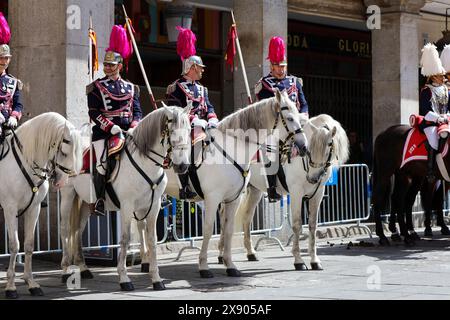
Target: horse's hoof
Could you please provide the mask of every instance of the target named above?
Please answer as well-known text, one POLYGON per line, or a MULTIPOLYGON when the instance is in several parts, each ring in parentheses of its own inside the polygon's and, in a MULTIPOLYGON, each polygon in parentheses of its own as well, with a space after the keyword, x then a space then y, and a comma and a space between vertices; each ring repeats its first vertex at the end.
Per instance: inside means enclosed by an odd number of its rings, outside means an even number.
POLYGON ((30 288, 29 291, 32 297, 33 296, 44 296, 44 294, 41 288, 40 287, 36 287, 34 288, 30 288))
POLYGON ((141 263, 141 273, 149 273, 149 263, 141 263))
POLYGON ((121 290, 124 291, 134 291, 134 287, 132 283, 133 282, 128 282, 124 283, 120 283, 121 290))
POLYGON ((212 278, 214 277, 213 273, 209 270, 199 270, 199 271, 201 278, 212 278))
POLYGON ((412 232, 410 235, 411 239, 414 241, 420 241, 421 239, 419 235, 415 232, 412 232))
POLYGON ((223 264, 223 258, 224 257, 220 256, 218 258, 218 264, 223 264))
POLYGON ((61 282, 64 284, 66 284, 68 279, 71 275, 72 274, 63 274, 61 278, 61 282))
POLYGON ((229 269, 226 269, 226 272, 229 277, 241 277, 241 272, 239 270, 231 268, 227 268, 229 269))
POLYGON ((161 281, 159 282, 157 282, 153 283, 153 290, 158 291, 165 290, 166 288, 163 282, 161 281))
POLYGON ((255 254, 249 254, 251 255, 247 255, 248 262, 249 261, 258 261, 258 259, 255 254))
POLYGON ((433 235, 432 229, 427 227, 428 228, 425 228, 424 232, 424 236, 427 237, 432 237, 433 235))
POLYGON ((300 271, 307 271, 308 269, 308 268, 305 263, 296 263, 294 264, 295 270, 300 271))
POLYGON ((450 229, 446 226, 442 227, 441 228, 441 234, 444 235, 450 235, 450 229))
POLYGON ((12 291, 14 290, 7 290, 6 289, 5 294, 6 299, 17 299, 18 297, 17 291, 16 290, 12 291))
POLYGON ((401 236, 397 233, 396 234, 392 234, 391 236, 391 240, 395 242, 401 242, 402 240, 401 236))
POLYGON ((94 277, 90 270, 88 269, 85 270, 80 273, 81 278, 84 279, 93 279, 94 277))
POLYGON ((319 263, 311 263, 311 269, 314 270, 319 271, 323 270, 322 265, 319 263))
POLYGON ((379 242, 380 245, 383 246, 390 246, 390 242, 389 241, 386 237, 380 237, 379 242))

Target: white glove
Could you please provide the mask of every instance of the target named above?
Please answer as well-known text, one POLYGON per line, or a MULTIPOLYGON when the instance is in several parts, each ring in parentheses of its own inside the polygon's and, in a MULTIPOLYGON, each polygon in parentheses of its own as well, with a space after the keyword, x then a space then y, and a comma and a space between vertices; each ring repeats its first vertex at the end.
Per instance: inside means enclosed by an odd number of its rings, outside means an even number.
POLYGON ((122 132, 122 129, 117 125, 115 125, 111 128, 110 133, 113 135, 120 134, 118 133, 122 132))
POLYGON ((0 124, 3 124, 5 121, 5 119, 2 113, 0 111, 0 124))
POLYGON ((207 125, 208 124, 206 120, 200 119, 196 117, 192 121, 192 126, 197 127, 203 127, 201 128, 205 129, 207 125))
POLYGON ((219 121, 217 118, 212 118, 208 120, 208 128, 217 128, 219 121))
POLYGON ((17 127, 18 122, 16 118, 12 116, 8 119, 7 125, 11 128, 13 129, 17 127))
POLYGON ((437 120, 438 125, 439 124, 448 123, 448 119, 445 117, 440 116, 437 120))

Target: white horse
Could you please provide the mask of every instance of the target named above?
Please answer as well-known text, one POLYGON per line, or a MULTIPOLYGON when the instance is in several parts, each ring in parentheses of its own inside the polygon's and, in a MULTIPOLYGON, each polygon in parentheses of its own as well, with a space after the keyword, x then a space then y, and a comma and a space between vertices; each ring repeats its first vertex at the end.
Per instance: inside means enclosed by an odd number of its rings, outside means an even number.
MULTIPOLYGON (((304 128, 309 144, 309 150, 307 154, 308 162, 300 157, 293 157, 290 162, 283 165, 288 190, 284 189, 279 180, 277 186, 277 193, 284 195, 291 194, 291 210, 292 214, 294 238, 292 252, 295 258, 294 265, 296 270, 308 270, 300 254, 299 237, 302 232, 302 218, 301 213, 302 197, 308 199, 309 225, 309 252, 311 259, 310 265, 313 270, 322 270, 322 266, 316 251, 316 233, 318 213, 325 189, 325 184, 331 173, 331 166, 342 164, 347 161, 349 153, 349 145, 346 133, 340 124, 329 115, 323 114, 312 118, 304 124, 304 128)), ((263 193, 266 189, 264 177, 257 174, 252 174, 247 191, 238 210, 236 220, 239 227, 243 226, 244 236, 244 245, 247 251, 248 261, 257 261, 250 234, 250 227, 256 207, 260 200, 263 193)), ((219 262, 222 253, 227 234, 222 231, 219 247, 219 262)), ((251 164, 251 171, 256 173, 261 169, 262 163, 251 164)))
POLYGON ((7 273, 7 284, 5 293, 7 298, 17 298, 18 296, 15 284, 15 263, 19 248, 18 227, 18 217, 23 216, 25 221, 24 236, 25 264, 23 277, 29 288, 31 295, 36 296, 42 296, 43 292, 38 283, 34 281, 32 273, 32 255, 34 247, 34 236, 36 224, 39 216, 42 201, 45 197, 49 188, 48 178, 52 179, 54 187, 61 188, 67 180, 69 175, 80 171, 82 155, 80 132, 68 121, 58 113, 48 112, 35 117, 22 124, 15 132, 10 134, 4 142, 10 150, 0 162, 0 173, 1 177, 0 192, 0 203, 3 209, 8 232, 10 257, 9 267, 7 273))
MULTIPOLYGON (((234 216, 239 203, 240 195, 247 185, 250 162, 257 151, 260 143, 266 140, 267 135, 276 131, 281 140, 293 140, 302 152, 306 152, 307 148, 305 135, 302 131, 298 116, 298 111, 285 92, 281 93, 277 91, 275 97, 255 103, 226 117, 220 122, 217 130, 208 130, 213 140, 209 145, 204 155, 204 161, 197 171, 198 176, 204 196, 205 218, 203 222, 203 240, 199 260, 199 271, 202 278, 211 278, 214 274, 208 269, 207 256, 208 244, 213 232, 213 227, 219 204, 223 204, 221 210, 225 216, 225 220, 222 226, 227 240, 224 245, 224 262, 228 276, 240 276, 240 272, 232 261, 231 254, 231 243, 234 226, 234 216), (228 155, 225 157, 223 151, 228 155)), ((176 199, 179 195, 178 176, 171 170, 166 171, 169 180, 165 192, 176 199)), ((196 201, 202 201, 201 197, 197 197, 196 201)), ((144 258, 142 263, 148 263, 144 258)))
MULTIPOLYGON (((130 228, 132 219, 146 220, 146 234, 145 242, 151 244, 147 259, 151 261, 149 273, 152 281, 154 290, 161 290, 166 289, 160 277, 156 257, 156 223, 161 203, 160 199, 166 187, 167 179, 162 166, 166 153, 170 156, 173 163, 173 167, 176 172, 183 173, 188 169, 190 150, 190 127, 188 115, 190 108, 169 107, 165 106, 145 116, 127 139, 121 158, 119 171, 112 185, 120 203, 120 207, 116 207, 108 195, 105 204, 106 210, 115 211, 120 210, 121 222, 121 230, 120 253, 117 267, 120 286, 123 291, 130 291, 135 289, 127 274, 126 265, 126 256, 130 238, 130 228)), ((72 263, 79 266, 83 274, 88 278, 92 277, 84 261, 81 245, 81 236, 90 215, 88 204, 89 200, 89 188, 90 178, 89 174, 81 174, 70 179, 66 187, 61 190, 61 235, 63 246, 63 258, 61 264, 63 271, 63 282, 67 277, 68 266, 72 263), (79 199, 84 200, 80 208, 79 199)))

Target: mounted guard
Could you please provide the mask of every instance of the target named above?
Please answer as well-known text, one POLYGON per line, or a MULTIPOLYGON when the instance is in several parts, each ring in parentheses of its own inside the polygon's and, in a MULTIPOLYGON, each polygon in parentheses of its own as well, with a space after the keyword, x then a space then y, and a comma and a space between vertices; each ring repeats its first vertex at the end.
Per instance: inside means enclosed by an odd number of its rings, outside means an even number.
MULTIPOLYGON (((284 40, 280 37, 277 36, 270 39, 269 48, 269 54, 267 58, 270 62, 270 73, 266 76, 260 79, 255 86, 255 94, 258 101, 275 96, 275 90, 284 91, 285 89, 289 97, 296 105, 299 112, 308 115, 308 104, 305 98, 302 88, 302 79, 294 76, 287 73, 287 61, 285 53, 286 50, 284 40)), ((281 199, 281 196, 276 192, 277 182, 277 173, 273 174, 267 174, 268 190, 267 191, 270 203, 281 199)), ((266 169, 271 166, 271 162, 266 160, 266 169)), ((278 142, 274 140, 274 144, 278 144, 278 142)))
POLYGON ((87 93, 89 113, 89 117, 95 124, 93 127, 92 139, 96 157, 96 166, 97 172, 94 176, 97 200, 95 204, 95 213, 99 215, 105 215, 104 208, 107 166, 106 162, 108 154, 107 144, 108 142, 109 148, 123 145, 124 141, 123 131, 127 131, 137 126, 142 117, 142 113, 139 98, 139 87, 128 81, 121 78, 120 73, 130 58, 133 51, 125 29, 121 26, 115 25, 112 30, 110 38, 110 44, 103 61, 105 77, 96 80, 87 86, 87 93))
MULTIPOLYGON (((203 129, 216 127, 219 122, 213 106, 209 100, 208 93, 208 89, 199 82, 206 66, 203 63, 201 57, 197 56, 195 47, 196 37, 192 31, 178 26, 177 52, 182 61, 182 76, 167 87, 166 96, 171 105, 177 105, 184 108, 188 103, 192 103, 192 108, 190 114, 190 119, 192 128, 199 127, 203 129)), ((197 194, 189 188, 189 173, 179 174, 180 189, 179 194, 180 199, 193 199, 197 194)))
POLYGON ((446 72, 439 57, 435 44, 427 43, 422 50, 421 65, 421 74, 427 78, 425 86, 421 89, 419 101, 419 115, 424 117, 420 125, 427 138, 426 146, 428 153, 427 169, 428 167, 427 179, 432 183, 435 179, 433 168, 437 153, 442 152, 442 148, 445 143, 449 133, 448 120, 448 112, 449 92, 447 87, 444 83, 444 76, 446 72))
POLYGON ((3 141, 5 129, 16 128, 21 117, 22 117, 23 107, 21 99, 21 92, 23 85, 21 81, 13 76, 7 73, 6 72, 12 57, 8 43, 10 42, 11 34, 9 26, 3 14, 0 11, 0 137, 0 141, 3 141))

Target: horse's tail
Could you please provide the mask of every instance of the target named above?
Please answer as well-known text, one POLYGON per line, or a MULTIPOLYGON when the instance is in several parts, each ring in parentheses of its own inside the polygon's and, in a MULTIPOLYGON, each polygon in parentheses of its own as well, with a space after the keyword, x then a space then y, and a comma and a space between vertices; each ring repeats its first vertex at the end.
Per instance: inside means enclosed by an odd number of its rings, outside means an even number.
POLYGON ((389 204, 390 198, 392 191, 393 182, 390 176, 382 173, 383 168, 387 165, 382 161, 386 162, 386 157, 382 157, 380 153, 385 153, 385 148, 382 146, 385 146, 385 133, 382 133, 375 139, 373 155, 373 165, 371 178, 372 182, 372 186, 373 194, 372 201, 375 210, 383 211, 387 209, 389 204))

